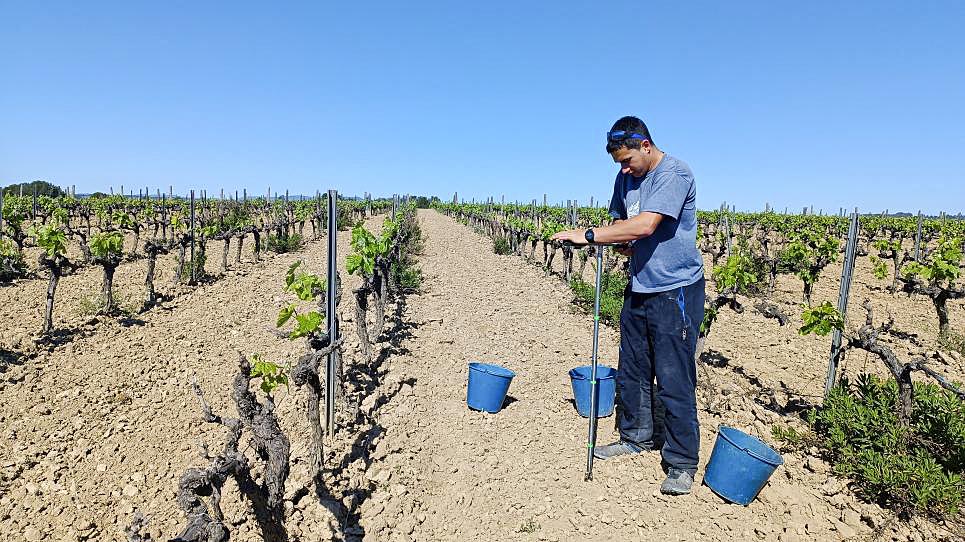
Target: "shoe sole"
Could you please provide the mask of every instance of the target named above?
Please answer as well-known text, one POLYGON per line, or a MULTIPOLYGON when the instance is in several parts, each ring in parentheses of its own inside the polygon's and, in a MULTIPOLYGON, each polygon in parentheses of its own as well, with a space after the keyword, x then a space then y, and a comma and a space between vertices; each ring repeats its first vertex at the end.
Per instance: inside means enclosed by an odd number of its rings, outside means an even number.
POLYGON ((678 496, 687 495, 691 493, 691 490, 683 491, 685 492, 673 491, 666 491, 662 489, 661 488, 660 492, 665 495, 678 496))

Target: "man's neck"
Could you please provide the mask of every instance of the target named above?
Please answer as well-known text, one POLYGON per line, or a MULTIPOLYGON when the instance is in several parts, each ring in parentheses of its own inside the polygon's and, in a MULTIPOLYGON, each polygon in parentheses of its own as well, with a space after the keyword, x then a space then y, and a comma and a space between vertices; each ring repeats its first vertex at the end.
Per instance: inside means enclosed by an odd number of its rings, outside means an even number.
POLYGON ((649 162, 647 172, 642 176, 645 176, 655 169, 660 163, 665 155, 666 154, 658 149, 654 149, 654 152, 649 162))
POLYGON ((665 153, 656 148, 653 156, 649 165, 648 172, 653 170, 657 167, 664 157, 665 153))

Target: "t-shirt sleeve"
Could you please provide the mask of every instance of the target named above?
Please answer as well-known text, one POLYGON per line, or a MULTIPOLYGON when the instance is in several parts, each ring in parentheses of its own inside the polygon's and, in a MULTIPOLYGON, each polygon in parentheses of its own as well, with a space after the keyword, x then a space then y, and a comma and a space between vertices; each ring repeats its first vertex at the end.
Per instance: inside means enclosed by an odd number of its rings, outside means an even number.
POLYGON ((609 215, 615 220, 623 220, 627 219, 627 215, 625 206, 623 190, 622 189, 621 176, 618 174, 614 182, 614 188, 609 207, 609 215))
POLYGON ((691 188, 691 182, 676 173, 669 172, 654 179, 652 188, 642 207, 641 212, 654 212, 679 220, 681 214, 691 188))

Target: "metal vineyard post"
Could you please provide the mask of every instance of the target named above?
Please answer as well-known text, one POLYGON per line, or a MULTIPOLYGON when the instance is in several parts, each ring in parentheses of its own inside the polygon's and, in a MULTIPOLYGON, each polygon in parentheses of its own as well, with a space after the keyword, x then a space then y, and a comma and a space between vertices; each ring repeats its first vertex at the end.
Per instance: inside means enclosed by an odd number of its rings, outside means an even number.
POLYGON ((196 277, 195 246, 195 195, 194 190, 190 190, 190 227, 191 245, 190 250, 191 272, 190 283, 194 285, 196 277))
MULTIPOLYGON (((338 191, 329 189, 328 194, 328 258, 327 281, 327 311, 326 315, 328 327, 329 346, 334 345, 337 340, 336 311, 337 281, 337 262, 336 257, 337 241, 336 204, 338 191)), ((329 436, 335 436, 335 418, 336 370, 337 354, 334 350, 327 355, 326 372, 326 431, 329 436)))
POLYGON ((922 213, 919 209, 917 219, 917 226, 914 249, 914 259, 916 262, 920 261, 920 246, 922 226, 922 213))
MULTIPOLYGON (((847 305, 857 245, 858 225, 858 211, 856 207, 851 218, 840 285, 839 290, 838 310, 842 318, 846 323, 847 305)), ((829 359, 829 364, 825 389, 825 398, 833 387, 836 379, 836 371, 842 354, 841 350, 842 330, 835 329, 832 336, 832 344, 829 359)))

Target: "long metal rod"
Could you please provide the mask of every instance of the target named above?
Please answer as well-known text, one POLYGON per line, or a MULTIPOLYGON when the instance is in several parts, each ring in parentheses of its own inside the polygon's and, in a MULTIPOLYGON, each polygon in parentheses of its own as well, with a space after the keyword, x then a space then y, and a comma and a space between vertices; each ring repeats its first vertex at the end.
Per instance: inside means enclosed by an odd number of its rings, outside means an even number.
MULTIPOLYGON (((843 267, 839 291, 838 310, 846 322, 848 299, 857 246, 858 224, 858 217, 857 208, 851 217, 843 267)), ((840 330, 835 329, 832 336, 832 343, 825 389, 825 399, 834 386, 836 378, 837 367, 841 360, 841 353, 840 349, 842 338, 842 334, 840 330)))
POLYGON ((595 446, 597 434, 598 387, 597 378, 599 331, 599 323, 601 288, 601 280, 603 269, 603 254, 605 247, 601 245, 595 245, 596 253, 596 271, 593 325, 592 354, 591 359, 590 390, 590 408, 588 425, 586 481, 592 480, 592 474, 595 446))
MULTIPOLYGON (((337 195, 337 190, 328 190, 328 258, 327 281, 327 312, 328 334, 331 346, 337 339, 337 318, 336 311, 337 281, 337 252, 337 228, 336 219, 337 211, 336 207, 337 195)), ((333 352, 328 354, 326 366, 326 409, 325 413, 326 423, 326 431, 329 436, 335 436, 335 397, 337 388, 336 373, 337 353, 333 352)))

